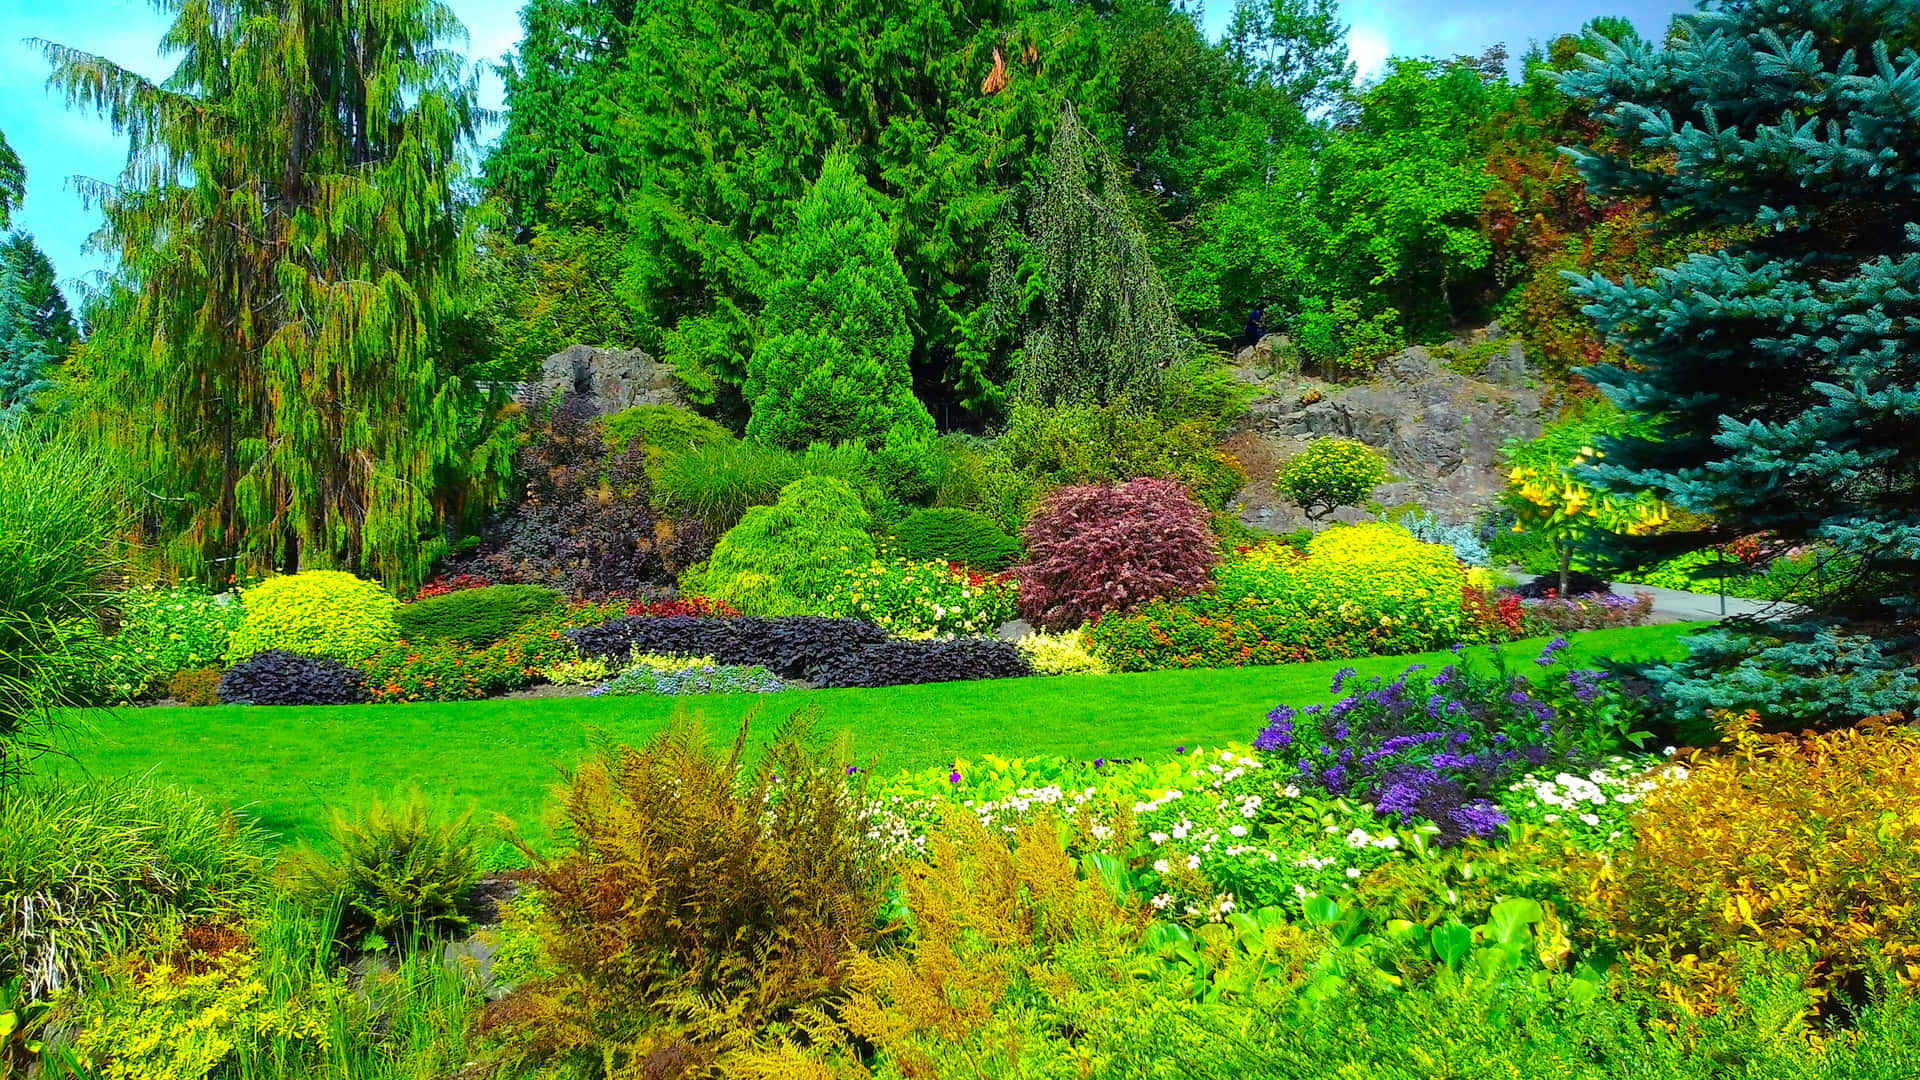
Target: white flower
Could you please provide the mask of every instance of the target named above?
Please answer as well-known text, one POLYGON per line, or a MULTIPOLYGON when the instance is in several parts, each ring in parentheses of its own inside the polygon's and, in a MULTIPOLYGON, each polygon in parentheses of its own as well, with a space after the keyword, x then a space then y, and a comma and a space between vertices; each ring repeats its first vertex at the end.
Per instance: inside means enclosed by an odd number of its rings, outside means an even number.
POLYGON ((1356 867, 1348 867, 1345 871, 1346 876, 1351 879, 1358 879, 1361 875, 1360 869, 1356 867))
POLYGON ((1584 813, 1578 816, 1580 821, 1590 827, 1597 827, 1599 823, 1599 816, 1589 813, 1584 813))
POLYGON ((1167 833, 1156 831, 1149 834, 1150 841, 1155 845, 1162 845, 1166 843, 1169 838, 1167 833))
POLYGON ((1363 828, 1356 828, 1345 837, 1345 843, 1350 847, 1364 847, 1372 840, 1371 836, 1363 828))
POLYGON ((1281 790, 1281 794, 1285 797, 1290 798, 1296 798, 1300 796, 1300 790, 1294 785, 1288 784, 1281 790))
POLYGON ((1229 828, 1229 834, 1234 837, 1239 838, 1244 837, 1248 834, 1245 826, 1235 824, 1229 828))
POLYGON ((1151 905, 1154 909, 1159 910, 1165 909, 1171 902, 1171 898, 1169 894, 1165 893, 1161 893, 1152 898, 1151 905))
POLYGON ((1543 817, 1544 822, 1549 824, 1556 823, 1560 820, 1560 815, 1556 814, 1548 814, 1543 817))
POLYGON ((1168 861, 1164 859, 1160 859, 1155 861, 1153 865, 1155 872, 1163 875, 1169 873, 1170 869, 1168 861))

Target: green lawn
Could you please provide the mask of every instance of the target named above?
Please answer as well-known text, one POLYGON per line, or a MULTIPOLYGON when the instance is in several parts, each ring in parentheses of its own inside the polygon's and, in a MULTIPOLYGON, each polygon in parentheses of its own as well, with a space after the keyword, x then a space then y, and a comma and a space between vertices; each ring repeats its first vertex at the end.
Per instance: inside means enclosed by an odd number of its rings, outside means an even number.
MULTIPOLYGON (((1330 699, 1328 683, 1343 661, 1288 666, 969 682, 863 690, 829 690, 707 697, 693 702, 662 698, 558 698, 379 706, 158 708, 76 714, 69 759, 50 766, 54 772, 148 773, 239 808, 285 839, 309 836, 329 809, 415 786, 434 799, 535 827, 558 772, 584 756, 594 727, 621 741, 639 741, 671 719, 677 708, 696 707, 714 733, 730 735, 748 709, 760 707, 762 735, 794 708, 818 705, 821 732, 851 731, 856 753, 884 770, 926 766, 984 753, 1018 756, 1124 757, 1252 738, 1275 703, 1301 706, 1330 699)), ((1572 657, 1640 658, 1676 654, 1684 625, 1576 634, 1572 657)), ((1347 661, 1364 675, 1397 673, 1409 662, 1446 663, 1449 654, 1347 661)), ((1537 640, 1508 646, 1515 656, 1532 657, 1542 644, 1537 640)))

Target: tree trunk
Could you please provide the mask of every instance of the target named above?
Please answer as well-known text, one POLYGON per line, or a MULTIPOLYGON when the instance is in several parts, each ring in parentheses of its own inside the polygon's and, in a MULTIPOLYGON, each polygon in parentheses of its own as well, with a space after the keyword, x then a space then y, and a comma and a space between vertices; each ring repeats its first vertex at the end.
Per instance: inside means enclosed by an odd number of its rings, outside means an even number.
POLYGON ((1562 598, 1567 597, 1570 586, 1570 565, 1572 550, 1570 542, 1562 541, 1559 545, 1559 572, 1558 595, 1562 598))

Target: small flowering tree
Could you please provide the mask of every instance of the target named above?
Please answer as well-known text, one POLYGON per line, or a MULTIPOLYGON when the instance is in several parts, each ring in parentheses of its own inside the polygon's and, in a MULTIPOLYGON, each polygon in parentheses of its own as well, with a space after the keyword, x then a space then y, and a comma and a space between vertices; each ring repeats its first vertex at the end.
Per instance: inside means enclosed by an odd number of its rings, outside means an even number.
POLYGON ((1547 425, 1540 436, 1528 442, 1510 441, 1505 448, 1511 486, 1506 500, 1519 516, 1515 531, 1530 530, 1546 534, 1553 542, 1558 560, 1560 596, 1566 595, 1570 581, 1572 554, 1584 538, 1595 531, 1631 535, 1649 532, 1669 520, 1669 508, 1647 492, 1628 497, 1598 491, 1584 482, 1584 471, 1605 457, 1595 443, 1627 433, 1631 425, 1626 415, 1614 409, 1594 408, 1579 416, 1547 425))
POLYGON ((1374 450, 1355 440, 1335 438, 1314 439, 1282 468, 1275 481, 1276 487, 1301 507, 1308 519, 1321 520, 1341 507, 1358 506, 1389 478, 1385 464, 1374 450))

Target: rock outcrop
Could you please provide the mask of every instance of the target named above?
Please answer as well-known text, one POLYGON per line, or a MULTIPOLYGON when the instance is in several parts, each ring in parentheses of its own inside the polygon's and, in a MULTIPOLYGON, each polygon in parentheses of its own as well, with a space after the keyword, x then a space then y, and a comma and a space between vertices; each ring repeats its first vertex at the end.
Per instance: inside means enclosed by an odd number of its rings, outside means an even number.
POLYGON ((597 399, 599 413, 606 415, 639 405, 685 405, 689 404, 672 368, 641 350, 602 349, 584 345, 574 345, 547 358, 533 388, 551 397, 561 394, 589 394, 597 399))
MULTIPOLYGON (((1247 524, 1280 532, 1308 524, 1298 509, 1271 490, 1272 472, 1310 439, 1329 435, 1356 439, 1383 452, 1396 479, 1375 492, 1375 501, 1387 508, 1415 502, 1450 523, 1470 521, 1494 503, 1506 484, 1498 452, 1507 439, 1536 437, 1543 421, 1541 395, 1526 388, 1529 378, 1524 353, 1517 342, 1494 357, 1481 372, 1493 378, 1468 378, 1443 367, 1426 347, 1408 348, 1384 361, 1374 382, 1345 388, 1322 387, 1317 395, 1291 383, 1254 402, 1229 447, 1248 467, 1251 483, 1232 506, 1247 524)), ((1339 519, 1368 520, 1363 512, 1345 512, 1339 519)))

